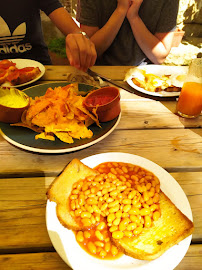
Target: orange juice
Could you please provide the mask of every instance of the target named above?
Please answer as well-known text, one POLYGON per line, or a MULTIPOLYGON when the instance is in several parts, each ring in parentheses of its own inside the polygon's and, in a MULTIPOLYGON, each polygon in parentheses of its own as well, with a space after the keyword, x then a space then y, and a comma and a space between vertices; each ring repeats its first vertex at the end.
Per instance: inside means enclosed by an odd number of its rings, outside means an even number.
POLYGON ((179 99, 177 105, 177 113, 181 116, 189 118, 192 118, 196 117, 201 114, 202 108, 202 84, 197 82, 185 82, 182 88, 179 99))

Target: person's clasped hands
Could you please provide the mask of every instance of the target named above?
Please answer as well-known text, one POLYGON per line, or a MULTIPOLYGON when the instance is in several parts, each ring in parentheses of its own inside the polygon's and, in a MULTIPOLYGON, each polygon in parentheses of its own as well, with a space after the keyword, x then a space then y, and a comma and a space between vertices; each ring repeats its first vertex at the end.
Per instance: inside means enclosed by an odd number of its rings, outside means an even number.
POLYGON ((87 71, 88 68, 92 67, 95 63, 97 56, 96 50, 93 42, 86 36, 80 32, 78 33, 71 33, 66 36, 66 53, 70 64, 78 69, 83 71, 87 71))
POLYGON ((130 3, 129 10, 128 8, 127 14, 127 18, 129 21, 138 16, 139 10, 141 5, 143 1, 144 0, 131 0, 130 3))

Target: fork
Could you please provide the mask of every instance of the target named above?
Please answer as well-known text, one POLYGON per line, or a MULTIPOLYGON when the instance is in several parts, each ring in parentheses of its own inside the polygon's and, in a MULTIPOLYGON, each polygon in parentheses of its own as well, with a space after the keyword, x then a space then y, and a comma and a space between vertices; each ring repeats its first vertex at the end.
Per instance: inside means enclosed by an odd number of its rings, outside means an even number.
POLYGON ((101 77, 96 74, 93 74, 95 73, 91 70, 89 68, 87 72, 88 74, 89 75, 95 79, 93 80, 98 80, 99 82, 100 87, 110 86, 109 85, 109 83, 108 82, 103 80, 101 77))

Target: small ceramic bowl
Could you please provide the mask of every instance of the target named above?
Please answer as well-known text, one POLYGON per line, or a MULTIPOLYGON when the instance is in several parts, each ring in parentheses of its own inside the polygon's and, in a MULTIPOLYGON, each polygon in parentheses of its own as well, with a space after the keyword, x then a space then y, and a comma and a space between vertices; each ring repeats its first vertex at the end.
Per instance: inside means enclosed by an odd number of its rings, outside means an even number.
POLYGON ((15 123, 20 122, 23 111, 28 108, 30 99, 29 98, 24 92, 19 90, 15 88, 0 88, 0 122, 9 123, 15 123))
POLYGON ((97 108, 96 112, 98 116, 99 121, 101 122, 105 122, 110 121, 117 117, 120 113, 121 112, 120 103, 120 93, 118 88, 109 86, 107 87, 100 88, 89 93, 84 101, 84 105, 88 110, 92 112, 93 111, 97 108))

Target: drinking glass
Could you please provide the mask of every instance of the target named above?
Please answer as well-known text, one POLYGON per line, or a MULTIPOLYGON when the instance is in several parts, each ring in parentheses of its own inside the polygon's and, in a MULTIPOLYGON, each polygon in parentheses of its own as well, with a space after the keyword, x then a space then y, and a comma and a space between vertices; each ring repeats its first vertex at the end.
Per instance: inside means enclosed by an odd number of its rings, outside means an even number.
POLYGON ((193 60, 192 61, 189 67, 187 76, 182 88, 181 91, 177 104, 176 108, 177 114, 183 117, 188 118, 195 118, 200 115, 200 114, 202 110, 202 58, 197 58, 193 60))

